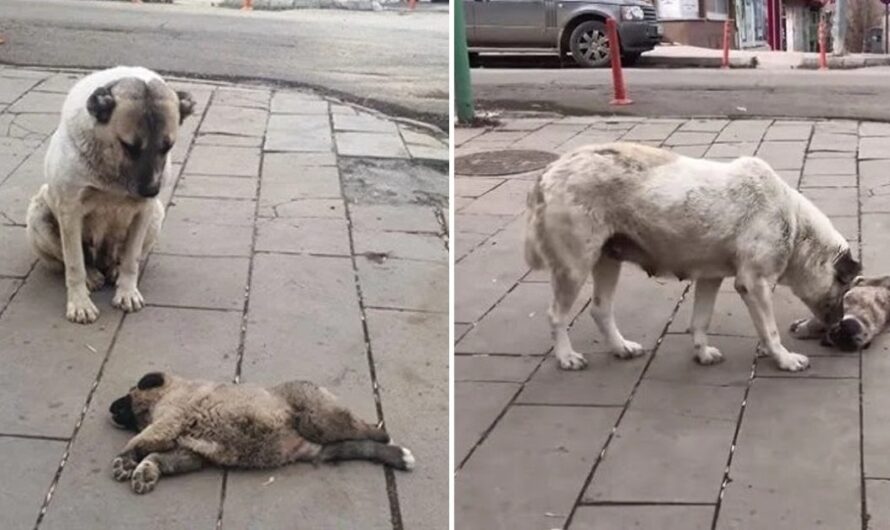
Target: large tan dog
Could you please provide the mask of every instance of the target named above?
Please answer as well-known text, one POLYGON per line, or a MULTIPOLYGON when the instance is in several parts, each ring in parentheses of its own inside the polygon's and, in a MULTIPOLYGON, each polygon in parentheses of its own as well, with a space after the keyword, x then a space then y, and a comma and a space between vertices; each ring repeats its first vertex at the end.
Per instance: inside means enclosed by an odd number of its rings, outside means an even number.
POLYGON ((861 268, 851 255, 849 244, 820 210, 780 178, 764 161, 746 156, 729 163, 695 159, 643 145, 618 143, 590 146, 568 153, 552 164, 535 185, 528 198, 528 220, 525 243, 526 260, 534 269, 550 268, 554 298, 550 310, 556 357, 563 369, 581 369, 587 361, 572 348, 567 331, 570 310, 589 274, 593 274, 594 290, 591 313, 612 352, 621 358, 631 358, 645 353, 641 345, 624 339, 615 323, 612 306, 622 261, 634 261, 651 275, 671 275, 695 281, 695 297, 691 326, 696 360, 705 365, 722 361, 722 353, 708 344, 707 331, 722 278, 735 276, 735 288, 744 300, 764 348, 782 370, 797 371, 808 367, 808 357, 788 351, 781 343, 773 311, 772 292, 776 283, 788 285, 816 316, 813 321, 828 327, 842 318, 842 298, 861 268))
POLYGON ((55 269, 64 270, 67 290, 66 316, 71 322, 88 323, 97 320, 99 311, 90 299, 89 291, 101 288, 108 280, 117 284, 112 304, 128 312, 140 310, 145 303, 137 287, 139 264, 156 241, 164 215, 163 205, 156 198, 170 169, 168 154, 175 142, 181 121, 193 112, 194 102, 189 94, 172 90, 158 74, 144 68, 118 67, 94 73, 80 80, 70 91, 63 105, 61 121, 51 139, 45 162, 46 182, 32 200, 27 214, 28 235, 34 250, 44 263, 55 269))

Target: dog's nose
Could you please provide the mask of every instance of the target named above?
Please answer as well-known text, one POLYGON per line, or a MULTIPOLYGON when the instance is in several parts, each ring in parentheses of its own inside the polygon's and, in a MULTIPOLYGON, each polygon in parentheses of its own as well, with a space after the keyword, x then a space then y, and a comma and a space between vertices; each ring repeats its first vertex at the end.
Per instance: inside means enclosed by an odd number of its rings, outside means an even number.
POLYGON ((154 198, 159 194, 160 188, 160 184, 151 184, 147 185, 142 185, 138 187, 138 192, 141 197, 148 198, 154 198))

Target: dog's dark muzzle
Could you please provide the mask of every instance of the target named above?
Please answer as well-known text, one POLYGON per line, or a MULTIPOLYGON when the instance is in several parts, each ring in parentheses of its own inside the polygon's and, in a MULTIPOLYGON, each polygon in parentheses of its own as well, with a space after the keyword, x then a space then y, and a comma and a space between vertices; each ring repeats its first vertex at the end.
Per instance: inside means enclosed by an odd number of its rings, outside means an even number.
POLYGON ((159 193, 161 187, 159 181, 158 183, 146 184, 140 184, 137 191, 140 197, 147 198, 152 198, 156 197, 159 193))
POLYGON ((109 408, 112 422, 118 427, 130 430, 138 430, 137 422, 132 406, 132 398, 128 395, 114 401, 109 408))
POLYGON ((864 339, 864 330, 860 322, 854 318, 846 318, 830 328, 828 332, 828 339, 830 343, 842 351, 853 352, 867 346, 864 339))

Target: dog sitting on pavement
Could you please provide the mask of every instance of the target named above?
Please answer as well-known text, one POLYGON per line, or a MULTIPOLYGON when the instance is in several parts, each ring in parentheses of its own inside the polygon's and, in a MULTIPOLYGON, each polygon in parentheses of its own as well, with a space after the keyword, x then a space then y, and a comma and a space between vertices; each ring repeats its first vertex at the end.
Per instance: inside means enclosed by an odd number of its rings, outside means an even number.
POLYGON ((722 361, 722 353, 708 344, 707 332, 719 287, 724 277, 735 276, 735 288, 746 304, 762 344, 781 370, 796 371, 808 368, 808 357, 788 351, 781 343, 774 314, 772 292, 776 284, 788 285, 813 313, 812 323, 831 327, 842 318, 842 299, 862 267, 852 256, 849 244, 819 209, 780 178, 763 160, 745 156, 728 163, 687 157, 666 150, 630 143, 585 146, 566 154, 548 167, 528 195, 524 258, 533 269, 550 269, 553 300, 549 312, 556 356, 562 369, 584 369, 587 360, 573 349, 567 330, 572 306, 591 272, 595 287, 590 312, 613 354, 624 359, 644 354, 642 345, 625 339, 619 331, 613 315, 613 298, 623 261, 635 262, 651 275, 672 275, 695 282, 695 296, 691 326, 696 361, 710 365, 722 361))
POLYGON ((138 311, 145 304, 137 286, 139 265, 157 239, 165 211, 157 196, 170 170, 169 152, 176 141, 180 124, 195 108, 190 94, 172 90, 159 75, 145 68, 117 67, 88 75, 73 86, 63 104, 60 123, 51 139, 45 160, 46 182, 31 200, 27 215, 27 234, 36 254, 50 268, 64 271, 67 290, 66 316, 71 322, 90 323, 97 319, 99 313, 88 292, 101 288, 107 281, 117 283, 112 304, 127 312, 138 311))

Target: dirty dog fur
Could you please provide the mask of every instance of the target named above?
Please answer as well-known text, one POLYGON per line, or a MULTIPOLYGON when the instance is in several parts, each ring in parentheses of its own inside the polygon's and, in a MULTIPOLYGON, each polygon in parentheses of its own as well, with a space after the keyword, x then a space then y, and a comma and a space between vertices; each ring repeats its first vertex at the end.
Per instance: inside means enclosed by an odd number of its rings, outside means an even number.
POLYGON ((772 293, 775 284, 787 285, 808 306, 817 322, 830 326, 841 319, 842 297, 861 268, 851 255, 849 244, 818 208, 789 186, 762 160, 745 156, 728 163, 695 159, 644 145, 619 143, 587 146, 564 155, 547 169, 528 194, 525 259, 533 269, 550 269, 553 298, 550 313, 555 355, 563 369, 582 369, 587 361, 573 349, 567 331, 569 312, 589 274, 593 276, 594 288, 591 313, 613 354, 625 359, 643 354, 641 345, 623 338, 613 318, 613 297, 623 261, 635 262, 651 275, 670 275, 695 282, 695 296, 691 326, 696 361, 706 365, 722 361, 722 352, 708 344, 707 331, 719 287, 724 277, 735 277, 735 289, 742 296, 764 347, 782 370, 797 371, 808 367, 808 357, 788 351, 781 343, 774 315, 772 293))
POLYGON ((66 316, 71 322, 90 323, 97 319, 99 313, 88 292, 101 288, 107 281, 117 283, 112 304, 127 312, 137 311, 145 304, 137 286, 139 263, 157 240, 164 214, 163 207, 157 196, 170 170, 169 151, 175 143, 181 121, 193 112, 194 102, 189 94, 172 90, 158 74, 144 68, 119 67, 92 73, 74 85, 63 104, 60 123, 51 139, 45 161, 46 182, 32 199, 27 214, 27 231, 30 242, 38 257, 52 269, 64 271, 67 290, 66 316))
POLYGON ((347 409, 338 404, 335 397, 325 389, 309 382, 291 381, 269 388, 248 384, 219 383, 184 379, 171 374, 153 372, 144 375, 130 391, 110 406, 111 419, 115 425, 138 432, 112 462, 112 476, 119 481, 129 480, 133 491, 140 494, 152 491, 161 476, 195 471, 209 464, 243 468, 267 468, 302 461, 319 462, 355 459, 370 460, 403 470, 413 469, 414 457, 408 449, 391 444, 387 433, 357 418, 347 409))
POLYGON ((828 329, 816 322, 808 321, 798 321, 792 327, 792 333, 799 339, 814 339, 821 338, 823 345, 836 347, 843 351, 855 351, 868 348, 875 337, 884 331, 890 323, 890 276, 872 277, 859 277, 854 279, 852 288, 843 296, 843 318, 828 329))

